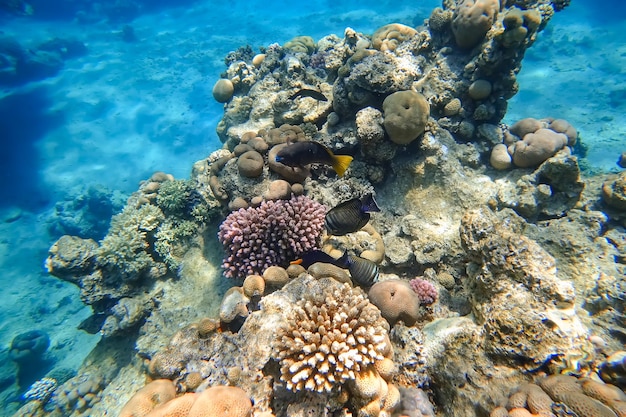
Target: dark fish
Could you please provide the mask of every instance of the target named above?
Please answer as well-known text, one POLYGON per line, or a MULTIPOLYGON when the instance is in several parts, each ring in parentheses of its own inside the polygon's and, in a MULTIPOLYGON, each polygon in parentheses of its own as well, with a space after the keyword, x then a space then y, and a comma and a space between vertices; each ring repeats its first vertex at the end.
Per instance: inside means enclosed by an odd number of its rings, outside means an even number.
POLYGON ((354 157, 347 155, 336 155, 329 149, 320 143, 313 141, 304 141, 291 144, 285 147, 278 152, 275 159, 278 162, 291 167, 297 166, 301 167, 313 163, 321 163, 331 165, 335 171, 341 178, 344 174, 354 157))
POLYGON ((359 230, 367 224, 370 218, 370 212, 379 212, 380 210, 371 194, 369 194, 362 199, 355 198, 341 203, 327 212, 325 218, 325 226, 329 233, 336 236, 341 236, 359 230))
POLYGON ((328 101, 328 99, 320 92, 316 90, 310 89, 308 89, 304 88, 306 89, 301 89, 296 92, 289 97, 290 100, 293 100, 299 97, 310 97, 315 99, 319 101, 328 101))
POLYGON ((343 263, 338 263, 337 259, 320 250, 312 250, 305 253, 298 259, 296 261, 292 261, 291 264, 298 264, 302 265, 306 269, 307 269, 316 262, 329 263, 343 268, 343 263))
POLYGON ((341 266, 349 270, 353 282, 363 287, 370 287, 378 280, 379 274, 378 266, 375 262, 353 255, 349 255, 347 251, 340 258, 335 261, 341 266))
POLYGON ((353 282, 363 287, 368 287, 372 285, 378 280, 379 272, 378 265, 372 261, 353 255, 349 255, 347 251, 338 259, 334 258, 321 250, 312 250, 305 253, 298 259, 290 263, 293 264, 300 264, 306 269, 317 262, 329 263, 349 271, 353 282))

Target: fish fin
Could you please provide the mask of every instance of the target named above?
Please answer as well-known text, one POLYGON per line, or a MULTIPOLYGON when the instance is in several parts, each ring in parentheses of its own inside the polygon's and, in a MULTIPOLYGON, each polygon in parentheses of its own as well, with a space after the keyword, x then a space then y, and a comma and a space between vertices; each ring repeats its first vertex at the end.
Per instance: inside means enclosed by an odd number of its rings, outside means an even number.
POLYGON ((369 194, 363 198, 362 202, 363 212, 379 212, 381 211, 375 200, 372 193, 369 194))
POLYGON ((340 267, 343 268, 348 268, 351 262, 348 251, 346 250, 345 250, 342 256, 336 260, 336 264, 335 265, 340 267))
POLYGON ((347 155, 336 155, 332 154, 332 164, 333 168, 339 177, 342 177, 352 161, 354 157, 347 155))
POLYGON ((290 262, 290 265, 301 265, 303 263, 303 259, 301 258, 295 260, 290 262))

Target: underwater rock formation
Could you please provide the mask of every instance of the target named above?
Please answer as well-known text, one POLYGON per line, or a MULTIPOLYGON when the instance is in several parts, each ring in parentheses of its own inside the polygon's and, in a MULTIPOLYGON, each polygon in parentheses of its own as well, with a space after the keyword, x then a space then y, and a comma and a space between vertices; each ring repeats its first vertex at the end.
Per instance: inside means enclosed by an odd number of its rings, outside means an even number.
POLYGON ((51 249, 46 265, 52 274, 80 286, 82 300, 95 309, 91 327, 105 336, 76 377, 60 385, 49 400, 67 415, 117 413, 149 379, 166 380, 169 407, 188 407, 204 393, 224 384, 240 388, 252 402, 252 415, 391 415, 484 416, 507 401, 513 387, 532 382, 537 375, 570 373, 594 379, 598 375, 623 384, 623 356, 608 356, 623 347, 624 284, 626 253, 621 174, 594 179, 583 176, 576 152, 577 133, 571 124, 560 119, 528 117, 509 127, 502 124, 507 102, 518 90, 516 78, 524 53, 557 10, 568 2, 521 1, 445 0, 421 27, 387 24, 370 36, 347 28, 342 38, 331 34, 317 41, 299 36, 283 46, 273 44, 256 54, 246 47, 229 55, 224 79, 233 84, 224 95, 224 115, 216 132, 225 146, 195 164, 189 180, 177 180, 161 172, 141 184, 101 242, 64 235, 51 249), (374 193, 381 209, 362 230, 340 236, 323 235, 324 207, 374 193), (341 179, 323 163, 290 168, 274 159, 288 144, 312 141, 355 158, 341 179), (345 253, 362 257, 375 266, 362 285, 350 269, 319 261, 306 268, 289 262, 318 244, 336 260, 345 253), (418 118, 392 123, 388 105, 399 92, 414 99, 418 118), (98 374, 100 362, 109 364, 101 383, 80 403, 71 394, 79 381, 98 374), (369 295, 354 286, 371 286, 369 295), (242 278, 236 287, 227 277, 242 278))
POLYGON ((208 202, 186 181, 170 179, 163 173, 155 173, 149 181, 143 183, 139 191, 130 197, 122 213, 113 216, 108 234, 98 243, 90 239, 83 239, 73 236, 63 236, 51 247, 45 264, 49 273, 75 284, 80 288, 82 301, 94 308, 94 315, 82 323, 82 328, 91 333, 99 333, 106 337, 125 332, 141 323, 150 313, 155 304, 158 291, 148 290, 156 281, 167 278, 169 274, 175 273, 192 240, 197 234, 216 213, 217 203, 208 202))

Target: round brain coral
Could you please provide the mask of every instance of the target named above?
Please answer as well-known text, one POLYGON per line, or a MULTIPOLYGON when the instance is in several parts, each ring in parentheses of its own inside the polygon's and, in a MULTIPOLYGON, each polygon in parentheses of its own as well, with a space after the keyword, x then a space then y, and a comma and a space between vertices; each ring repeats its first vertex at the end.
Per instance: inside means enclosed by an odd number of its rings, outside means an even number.
POLYGON ((462 0, 455 11, 452 22, 452 29, 457 45, 462 48, 471 48, 477 45, 485 36, 496 19, 500 5, 498 0, 462 0))
POLYGON ((430 113, 430 106, 425 97, 421 94, 411 90, 399 91, 388 95, 383 102, 384 127, 392 142, 401 145, 407 145, 416 139, 424 132, 430 113))
POLYGON ((248 275, 260 274, 270 266, 277 265, 285 267, 302 253, 319 247, 320 236, 324 227, 325 207, 306 196, 297 196, 289 200, 263 201, 259 207, 243 208, 229 214, 219 228, 218 237, 226 252, 222 266, 227 277, 244 278, 248 275))
POLYGON ((249 417, 252 413, 252 403, 247 393, 242 388, 231 386, 213 386, 198 394, 197 398, 189 412, 188 417, 249 417))
POLYGON ((275 346, 281 370, 281 380, 285 382, 287 388, 294 391, 307 390, 321 392, 330 392, 335 385, 340 385, 350 380, 355 380, 358 374, 376 362, 384 359, 384 353, 389 349, 387 336, 388 324, 381 316, 379 310, 367 300, 362 290, 338 282, 331 278, 323 278, 314 282, 318 287, 308 291, 304 299, 295 304, 287 325, 281 330, 275 346))
POLYGON ((420 303, 420 299, 408 282, 398 279, 389 279, 391 280, 382 281, 375 283, 370 289, 368 293, 370 301, 379 308, 383 317, 393 326, 398 321, 402 320, 408 326, 412 326, 418 319, 420 315, 419 309, 420 303))

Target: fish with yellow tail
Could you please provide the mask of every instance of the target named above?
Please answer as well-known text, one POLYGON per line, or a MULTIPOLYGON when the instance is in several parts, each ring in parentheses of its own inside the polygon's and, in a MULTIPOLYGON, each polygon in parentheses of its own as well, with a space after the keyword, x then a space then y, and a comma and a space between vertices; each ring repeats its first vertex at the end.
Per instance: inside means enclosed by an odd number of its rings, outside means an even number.
POLYGON ((368 194, 362 199, 356 198, 343 202, 328 211, 325 216, 325 226, 329 233, 336 236, 342 236, 359 230, 367 224, 370 219, 370 212, 379 212, 380 210, 372 194, 368 194))
POLYGON ((303 141, 291 144, 285 147, 278 152, 275 159, 278 162, 291 167, 302 167, 314 163, 320 163, 332 166, 335 171, 340 177, 343 176, 354 157, 347 155, 335 155, 330 149, 318 142, 312 141, 303 141))

